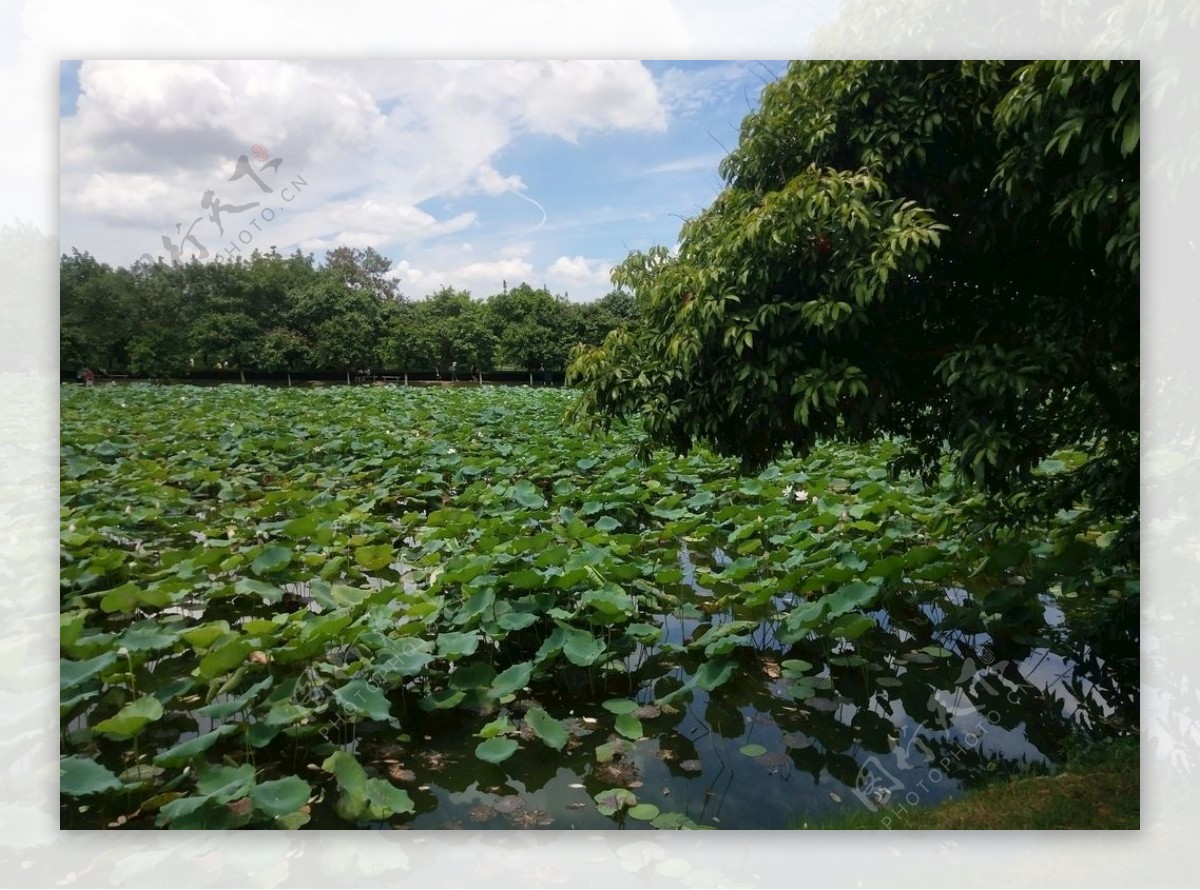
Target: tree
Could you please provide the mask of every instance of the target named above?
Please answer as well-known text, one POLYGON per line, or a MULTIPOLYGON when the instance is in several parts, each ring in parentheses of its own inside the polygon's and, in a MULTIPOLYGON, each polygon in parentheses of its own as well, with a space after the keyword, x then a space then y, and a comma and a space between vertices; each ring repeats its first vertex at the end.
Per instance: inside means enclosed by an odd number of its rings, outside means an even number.
POLYGON ((193 309, 186 300, 184 267, 178 263, 170 265, 142 261, 134 264, 129 273, 131 287, 113 307, 113 311, 125 312, 133 332, 128 341, 128 369, 131 374, 147 377, 168 377, 183 373, 188 369, 188 319, 193 309))
POLYGON ((309 344, 299 332, 287 326, 281 325, 268 330, 260 342, 258 357, 258 365, 268 371, 286 371, 288 386, 292 386, 292 370, 306 365, 311 361, 309 344))
POLYGON ((369 288, 352 288, 336 273, 324 268, 311 284, 298 295, 294 315, 296 328, 309 334, 311 359, 317 367, 344 370, 349 383, 353 372, 368 367, 375 359, 382 332, 380 302, 369 288))
POLYGON ((709 208, 683 226, 677 256, 661 248, 633 254, 614 272, 614 282, 635 292, 642 325, 613 332, 601 347, 578 351, 570 370, 583 389, 578 412, 605 422, 640 411, 649 443, 685 450, 700 441, 755 468, 789 447, 802 452, 824 435, 860 440, 887 434, 904 436, 908 450, 899 465, 933 478, 947 456, 959 476, 1030 508, 1053 509, 1086 498, 1104 516, 1131 516, 1138 503, 1139 66, 1129 62, 957 63, 937 62, 799 62, 763 91, 762 105, 743 121, 738 147, 720 164, 725 187, 709 208), (1083 449, 1090 457, 1079 469, 1042 479, 1032 471, 1062 447, 1083 449))
POLYGON ((475 362, 490 363, 494 345, 487 329, 488 325, 482 318, 485 307, 472 299, 468 291, 443 286, 424 300, 414 304, 417 311, 412 319, 416 339, 409 349, 419 348, 422 362, 426 367, 448 368, 453 361, 464 368, 475 362))
POLYGON ((60 260, 60 363, 64 370, 78 369, 84 366, 115 371, 125 370, 128 365, 129 345, 135 331, 135 319, 131 302, 134 280, 132 274, 125 269, 116 270, 95 260, 90 254, 73 250, 70 255, 62 254, 60 260))
POLYGON ((597 301, 570 305, 575 322, 571 330, 574 342, 589 345, 600 345, 610 331, 622 326, 633 325, 637 320, 637 305, 633 294, 626 290, 615 289, 597 301))
POLYGON ((383 256, 370 246, 364 249, 345 247, 339 247, 327 252, 324 270, 352 290, 366 290, 379 301, 397 299, 397 281, 390 276, 391 260, 383 256))
POLYGON ((577 340, 572 339, 568 318, 571 305, 563 298, 556 297, 544 288, 535 288, 523 283, 489 298, 488 305, 496 324, 498 341, 497 356, 500 363, 511 367, 532 370, 542 365, 553 368, 561 368, 566 362, 570 349, 577 340))

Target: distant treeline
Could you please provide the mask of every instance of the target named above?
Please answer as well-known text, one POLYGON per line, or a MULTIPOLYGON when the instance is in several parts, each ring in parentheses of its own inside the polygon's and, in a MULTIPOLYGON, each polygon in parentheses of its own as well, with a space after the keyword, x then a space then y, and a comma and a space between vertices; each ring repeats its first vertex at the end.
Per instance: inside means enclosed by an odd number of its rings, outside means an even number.
POLYGON ((467 292, 447 287, 422 300, 406 299, 389 273, 391 262, 373 249, 338 248, 328 253, 323 265, 298 250, 289 256, 261 252, 229 262, 148 263, 114 268, 76 250, 60 259, 60 355, 63 372, 87 367, 105 374, 156 378, 200 375, 207 371, 268 372, 285 375, 335 371, 352 377, 369 369, 451 376, 452 363, 460 380, 472 372, 505 369, 561 371, 576 344, 599 344, 611 328, 635 321, 634 297, 618 290, 597 301, 582 304, 523 283, 478 301, 467 292))

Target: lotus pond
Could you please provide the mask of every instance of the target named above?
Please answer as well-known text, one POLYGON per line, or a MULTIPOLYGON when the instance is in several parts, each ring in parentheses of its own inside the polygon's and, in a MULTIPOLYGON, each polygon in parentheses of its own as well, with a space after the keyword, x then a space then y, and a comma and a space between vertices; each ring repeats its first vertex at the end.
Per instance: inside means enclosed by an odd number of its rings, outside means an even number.
MULTIPOLYGON (((1055 526, 1007 536, 989 529, 973 494, 886 474, 894 443, 827 447, 748 476, 712 454, 635 456, 636 428, 589 435, 562 424, 572 393, 561 389, 352 387, 308 389, 128 385, 61 390, 61 824, 63 828, 789 828, 861 806, 900 827, 904 806, 935 803, 998 773, 1053 767, 1078 740, 1137 731, 1137 570, 1103 560, 1111 529, 1065 534, 1055 526)), ((1063 453, 1043 473, 1086 459, 1063 453)))

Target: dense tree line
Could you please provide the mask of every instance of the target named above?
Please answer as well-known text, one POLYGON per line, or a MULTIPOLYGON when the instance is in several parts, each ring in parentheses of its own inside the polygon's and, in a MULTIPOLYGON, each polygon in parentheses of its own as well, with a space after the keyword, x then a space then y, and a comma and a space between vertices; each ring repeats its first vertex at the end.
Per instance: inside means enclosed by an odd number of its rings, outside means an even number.
POLYGON ((229 262, 147 263, 114 268, 76 250, 60 259, 60 359, 65 372, 86 366, 117 374, 164 378, 218 368, 293 373, 334 370, 351 374, 367 368, 406 372, 448 370, 453 362, 464 377, 469 369, 562 369, 575 345, 600 343, 611 329, 635 317, 634 300, 618 290, 597 301, 582 304, 523 283, 482 300, 447 286, 422 301, 406 299, 389 273, 391 262, 373 249, 337 248, 320 264, 298 250, 289 256, 261 252, 229 262))

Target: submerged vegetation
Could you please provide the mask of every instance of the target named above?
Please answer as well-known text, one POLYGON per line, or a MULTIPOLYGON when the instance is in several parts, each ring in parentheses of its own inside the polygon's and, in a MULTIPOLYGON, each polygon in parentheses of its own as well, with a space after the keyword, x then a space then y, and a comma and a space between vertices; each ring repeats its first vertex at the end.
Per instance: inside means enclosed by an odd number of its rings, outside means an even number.
MULTIPOLYGON (((929 483, 885 471, 902 443, 820 444, 804 459, 779 459, 752 476, 710 452, 639 454, 637 423, 585 435, 561 422, 575 395, 558 389, 352 387, 297 390, 132 386, 63 387, 61 469, 62 827, 500 827, 751 828, 792 826, 854 809, 879 820, 911 794, 930 805, 999 775, 1062 763, 1082 740, 1137 736, 1137 572, 1112 546, 1117 526, 1071 510, 1014 530, 991 524, 982 497, 956 485, 950 469, 929 483)), ((1048 478, 1087 463, 1084 452, 1062 450, 1033 471, 1048 478)))

